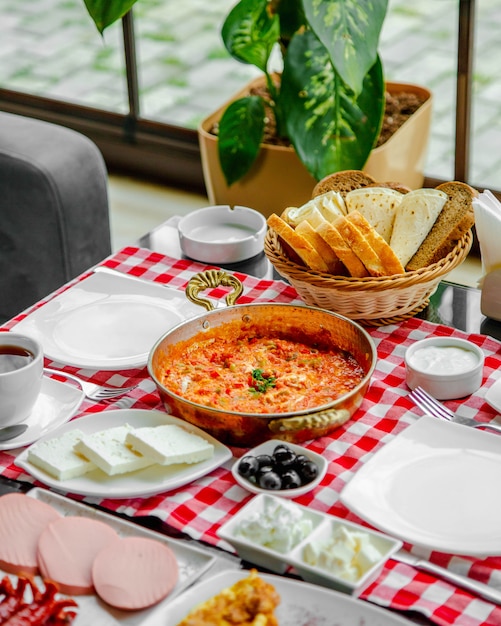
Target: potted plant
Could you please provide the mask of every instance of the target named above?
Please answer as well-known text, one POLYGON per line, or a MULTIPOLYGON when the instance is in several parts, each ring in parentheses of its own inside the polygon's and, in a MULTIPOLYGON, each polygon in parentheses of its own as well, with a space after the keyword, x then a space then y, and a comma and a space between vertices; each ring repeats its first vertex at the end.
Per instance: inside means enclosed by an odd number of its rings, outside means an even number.
MULTIPOLYGON (((222 28, 222 38, 228 52, 238 61, 256 66, 262 73, 261 77, 200 124, 199 133, 203 169, 210 202, 217 204, 244 204, 268 213, 306 201, 316 181, 334 171, 346 169, 364 169, 380 181, 394 180, 416 188, 422 185, 422 172, 431 116, 431 94, 425 88, 417 88, 418 95, 426 102, 413 117, 384 146, 376 147, 385 112, 385 93, 416 87, 385 83, 382 64, 378 54, 379 38, 387 10, 388 0, 241 0, 229 11, 222 28), (402 147, 398 135, 403 135, 408 143, 402 147), (278 54, 278 67, 271 67, 278 54), (415 129, 413 125, 422 123, 424 128, 415 129)), ((135 0, 84 0, 101 33, 113 17, 132 7, 135 0)))
POLYGON ((335 171, 347 169, 363 169, 381 181, 394 180, 416 188, 422 185, 424 160, 431 119, 431 93, 422 87, 385 83, 378 47, 381 30, 387 11, 387 0, 240 0, 227 16, 222 28, 223 41, 230 54, 239 61, 255 65, 264 75, 200 124, 199 133, 203 167, 209 198, 213 203, 246 204, 267 213, 307 201, 316 181, 335 171), (407 123, 384 145, 376 147, 384 116, 387 91, 393 95, 402 90, 414 92, 426 104, 419 109, 412 124, 407 123), (269 62, 278 49, 282 53, 280 74, 273 73, 269 62), (270 118, 280 142, 274 144, 264 139, 270 118))

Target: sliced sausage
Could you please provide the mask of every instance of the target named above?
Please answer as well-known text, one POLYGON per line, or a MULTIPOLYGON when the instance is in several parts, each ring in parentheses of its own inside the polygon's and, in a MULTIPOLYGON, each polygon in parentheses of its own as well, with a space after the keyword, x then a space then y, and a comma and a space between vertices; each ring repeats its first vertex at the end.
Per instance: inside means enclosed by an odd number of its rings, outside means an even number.
POLYGON ((114 542, 100 552, 94 561, 92 573, 95 590, 99 597, 108 604, 116 608, 131 610, 143 609, 155 604, 164 598, 172 591, 178 579, 178 567, 176 558, 172 550, 164 544, 153 539, 141 537, 127 537, 114 542))
POLYGON ((0 568, 9 573, 16 574, 28 574, 33 575, 38 573, 37 554, 37 546, 40 535, 49 523, 60 518, 60 514, 48 504, 19 493, 12 493, 0 497, 0 568))
POLYGON ((118 534, 108 525, 100 521, 83 517, 69 516, 56 520, 48 525, 41 534, 38 543, 38 563, 40 571, 43 577, 56 583, 61 592, 70 595, 80 595, 93 593, 94 589, 92 581, 92 565, 97 554, 104 548, 118 539, 118 534))

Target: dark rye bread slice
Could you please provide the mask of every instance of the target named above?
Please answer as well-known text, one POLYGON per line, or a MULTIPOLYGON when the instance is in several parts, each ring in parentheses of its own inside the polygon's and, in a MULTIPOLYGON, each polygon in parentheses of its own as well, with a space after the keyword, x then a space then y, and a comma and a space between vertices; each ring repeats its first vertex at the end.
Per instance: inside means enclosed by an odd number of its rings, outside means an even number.
POLYGON ((372 177, 359 170, 344 170, 329 175, 325 177, 316 184, 312 193, 312 198, 332 190, 336 191, 344 198, 349 191, 371 185, 375 185, 378 182, 372 177))
POLYGON ((474 224, 474 215, 472 201, 478 194, 476 190, 464 183, 456 181, 450 181, 435 187, 448 195, 448 199, 426 238, 406 266, 407 271, 417 270, 430 265, 439 261, 452 251, 458 241, 474 224))

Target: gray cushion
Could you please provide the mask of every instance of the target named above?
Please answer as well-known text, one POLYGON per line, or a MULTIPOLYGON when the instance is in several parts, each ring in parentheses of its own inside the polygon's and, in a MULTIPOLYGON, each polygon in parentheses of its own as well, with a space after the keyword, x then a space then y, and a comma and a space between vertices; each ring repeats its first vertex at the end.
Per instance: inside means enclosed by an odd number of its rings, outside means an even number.
POLYGON ((0 322, 6 321, 110 254, 111 248, 106 165, 97 146, 86 137, 70 129, 41 121, 0 112, 0 322))

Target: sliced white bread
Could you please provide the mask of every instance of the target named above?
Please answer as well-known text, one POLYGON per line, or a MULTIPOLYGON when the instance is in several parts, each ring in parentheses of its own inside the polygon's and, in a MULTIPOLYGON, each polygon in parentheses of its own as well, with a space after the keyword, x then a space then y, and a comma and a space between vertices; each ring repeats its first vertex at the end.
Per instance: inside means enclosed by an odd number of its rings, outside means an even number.
POLYGON ((430 231, 416 252, 406 266, 406 270, 411 271, 426 267, 439 261, 452 251, 458 241, 474 224, 474 213, 472 203, 473 198, 479 195, 477 191, 465 183, 456 181, 451 181, 439 185, 437 189, 447 194, 448 198, 430 231))
POLYGON ((280 239, 286 254, 290 259, 313 270, 323 272, 329 272, 328 265, 309 241, 299 234, 278 215, 273 214, 268 217, 267 222, 268 226, 275 231, 280 239))
POLYGON ((405 195, 393 189, 381 187, 367 187, 362 189, 355 189, 347 194, 345 200, 347 208, 349 213, 356 210, 360 212, 384 239, 388 243, 390 242, 396 211, 405 195))
MULTIPOLYGON (((334 274, 342 274, 345 268, 334 251, 331 247, 321 236, 310 223, 308 220, 304 220, 299 223, 295 230, 295 232, 305 238, 315 249, 326 264, 328 268, 328 272, 334 274)), ((322 217, 322 221, 316 222, 317 227, 322 223, 327 223, 322 217)))
POLYGON ((311 223, 311 218, 318 219, 318 214, 329 222, 331 222, 339 216, 346 214, 346 209, 344 201, 341 195, 335 191, 329 191, 309 201, 300 207, 287 207, 280 216, 290 225, 295 228, 301 221, 307 219, 315 228, 315 224, 311 223))
POLYGON ((371 276, 385 276, 385 269, 379 257, 362 232, 355 224, 346 217, 340 217, 333 224, 343 238, 363 264, 371 276))
POLYGON ((388 276, 404 273, 405 270, 398 258, 390 246, 368 221, 357 211, 353 211, 346 216, 346 219, 352 223, 362 232, 370 246, 374 249, 383 267, 383 275, 388 276))
POLYGON ((345 267, 349 275, 353 277, 360 278, 369 276, 368 270, 337 229, 334 224, 325 222, 316 229, 322 238, 329 244, 345 267))
POLYGON ((404 267, 406 266, 428 234, 447 201, 447 194, 437 189, 417 189, 406 194, 397 208, 390 241, 390 245, 404 267))

